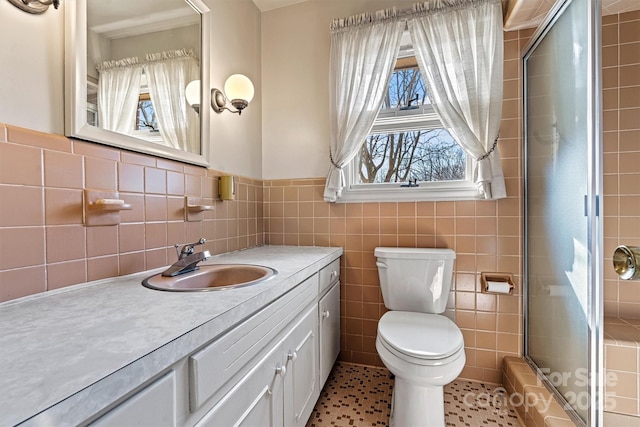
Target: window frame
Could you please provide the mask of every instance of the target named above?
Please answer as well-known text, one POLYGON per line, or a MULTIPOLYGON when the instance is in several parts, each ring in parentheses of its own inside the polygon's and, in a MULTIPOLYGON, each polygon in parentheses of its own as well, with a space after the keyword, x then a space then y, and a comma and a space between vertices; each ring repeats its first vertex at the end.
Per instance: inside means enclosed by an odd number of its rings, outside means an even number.
MULTIPOLYGON (((402 187, 403 183, 374 183, 358 184, 358 154, 344 167, 345 185, 342 191, 342 195, 336 202, 391 202, 414 201, 442 201, 473 200, 481 198, 477 186, 472 179, 474 160, 470 155, 466 154, 465 180, 430 182, 418 182, 419 187, 402 187)), ((439 129, 444 128, 431 104, 425 104, 416 109, 404 110, 398 108, 390 109, 380 112, 369 135, 421 130, 439 129)), ((409 57, 401 51, 393 71, 418 65, 415 59, 409 57)))

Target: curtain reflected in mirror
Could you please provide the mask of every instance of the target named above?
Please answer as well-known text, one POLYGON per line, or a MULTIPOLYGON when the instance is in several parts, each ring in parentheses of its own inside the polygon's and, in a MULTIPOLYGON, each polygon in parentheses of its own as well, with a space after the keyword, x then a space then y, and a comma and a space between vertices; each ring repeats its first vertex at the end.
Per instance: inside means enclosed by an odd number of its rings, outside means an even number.
POLYGON ((200 14, 182 0, 87 0, 87 124, 152 143, 195 154, 201 154, 200 137, 200 119, 198 114, 188 103, 185 96, 185 88, 191 81, 200 79, 200 37, 201 33, 200 14))

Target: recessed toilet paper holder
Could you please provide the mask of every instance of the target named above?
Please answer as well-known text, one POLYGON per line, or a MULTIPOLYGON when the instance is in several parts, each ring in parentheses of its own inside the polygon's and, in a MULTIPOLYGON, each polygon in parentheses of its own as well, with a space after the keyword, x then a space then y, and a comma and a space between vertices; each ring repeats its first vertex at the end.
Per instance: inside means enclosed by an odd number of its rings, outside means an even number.
POLYGON ((640 279, 640 247, 621 245, 614 250, 613 257, 613 266, 615 271, 622 280, 636 280, 640 279))
POLYGON ((509 273, 492 272, 488 273, 482 272, 481 275, 481 293, 502 294, 512 294, 515 288, 513 280, 513 275, 509 273))

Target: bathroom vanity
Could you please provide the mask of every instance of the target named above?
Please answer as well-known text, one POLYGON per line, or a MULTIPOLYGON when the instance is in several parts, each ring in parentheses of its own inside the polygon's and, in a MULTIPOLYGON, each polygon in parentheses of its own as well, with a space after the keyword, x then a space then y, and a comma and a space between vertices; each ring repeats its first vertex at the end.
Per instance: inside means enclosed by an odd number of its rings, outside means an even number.
POLYGON ((278 275, 266 281, 249 287, 207 292, 164 292, 141 287, 142 280, 156 271, 99 281, 7 303, 0 304, 0 323, 4 329, 0 341, 0 359, 4 371, 0 379, 0 425, 195 426, 259 425, 264 426, 302 426, 306 424, 339 351, 339 296, 340 248, 266 246, 212 257, 202 264, 231 263, 257 264, 277 269, 278 275))

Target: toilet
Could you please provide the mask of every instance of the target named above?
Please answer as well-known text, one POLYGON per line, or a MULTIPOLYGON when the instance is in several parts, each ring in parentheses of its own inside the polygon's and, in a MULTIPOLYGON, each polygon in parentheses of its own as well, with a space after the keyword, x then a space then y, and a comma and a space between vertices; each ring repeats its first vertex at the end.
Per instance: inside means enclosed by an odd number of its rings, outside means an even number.
POLYGON ((383 299, 388 311, 379 319, 376 343, 377 351, 382 361, 395 377, 389 426, 394 427, 445 427, 443 386, 453 381, 461 372, 466 361, 462 333, 455 323, 442 314, 446 308, 452 281, 455 252, 450 249, 416 248, 397 248, 377 247, 375 251, 383 299))

